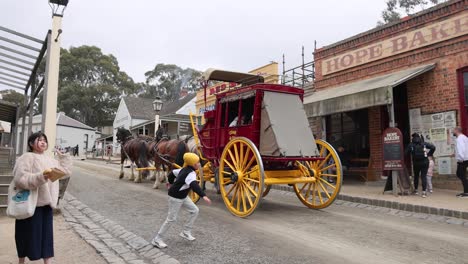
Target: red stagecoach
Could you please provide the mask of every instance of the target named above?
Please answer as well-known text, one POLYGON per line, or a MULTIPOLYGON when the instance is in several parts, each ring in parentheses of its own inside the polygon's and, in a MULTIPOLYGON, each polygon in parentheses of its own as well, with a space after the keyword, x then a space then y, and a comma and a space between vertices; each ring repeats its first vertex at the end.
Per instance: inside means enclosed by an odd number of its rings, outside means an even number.
MULTIPOLYGON (((210 69, 204 75, 206 85, 211 81, 219 81, 239 84, 225 92, 217 94, 214 110, 204 112, 205 123, 199 130, 194 121, 193 114, 191 118, 192 124, 200 155, 206 162, 198 175, 201 186, 210 181, 217 187, 229 211, 236 216, 245 217, 253 213, 263 197, 267 195, 272 185, 284 184, 292 186, 300 201, 309 208, 319 209, 324 208, 333 203, 339 193, 342 181, 342 167, 337 153, 331 145, 321 140, 314 140, 303 106, 303 89, 283 85, 263 83, 263 77, 255 75, 210 69)), ((195 202, 200 198, 192 192, 191 197, 195 202)))

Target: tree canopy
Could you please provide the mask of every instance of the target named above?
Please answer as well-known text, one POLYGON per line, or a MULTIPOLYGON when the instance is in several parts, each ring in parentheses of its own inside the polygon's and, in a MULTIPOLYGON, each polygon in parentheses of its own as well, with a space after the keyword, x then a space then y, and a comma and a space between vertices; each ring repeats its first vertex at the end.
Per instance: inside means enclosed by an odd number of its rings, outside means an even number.
POLYGON ((178 99, 181 90, 184 89, 190 92, 194 92, 199 85, 199 80, 201 76, 201 72, 190 68, 183 69, 177 65, 171 64, 163 64, 161 63, 156 65, 154 69, 145 73, 146 83, 142 85, 142 89, 140 93, 142 97, 154 98, 159 95, 163 100, 172 101, 178 99))
POLYGON ((122 95, 134 94, 137 90, 137 86, 134 82, 125 72, 121 71, 116 58, 112 55, 107 55, 103 54, 99 47, 92 46, 82 46, 78 47, 72 47, 68 50, 62 49, 61 54, 59 80, 58 109, 65 112, 69 116, 91 126, 95 126, 109 123, 112 121, 122 95))
POLYGON ((420 11, 431 6, 444 1, 436 0, 387 0, 386 5, 387 5, 386 9, 382 13, 382 17, 383 21, 379 21, 377 25, 383 25, 391 22, 395 22, 400 20, 403 14, 408 15, 415 12, 420 11))

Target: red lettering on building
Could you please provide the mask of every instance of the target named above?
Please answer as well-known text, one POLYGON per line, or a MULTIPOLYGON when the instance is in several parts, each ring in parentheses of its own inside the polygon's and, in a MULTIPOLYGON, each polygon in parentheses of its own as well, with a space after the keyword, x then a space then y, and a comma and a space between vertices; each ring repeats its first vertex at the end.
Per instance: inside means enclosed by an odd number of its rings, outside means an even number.
POLYGON ((432 27, 431 29, 432 41, 438 40, 438 35, 440 34, 442 39, 443 38, 449 37, 447 33, 443 28, 445 24, 441 24, 439 28, 439 26, 432 27))
POLYGON ((363 50, 358 50, 355 54, 356 59, 356 63, 360 63, 364 61, 362 59, 366 57, 368 55, 368 51, 365 49, 361 49, 363 50))
POLYGON ((327 65, 327 72, 334 71, 338 71, 339 69, 339 58, 335 58, 334 60, 330 60, 326 61, 327 65), (333 70, 332 68, 333 66, 333 70))
POLYGON ((377 44, 379 45, 376 45, 369 47, 369 60, 372 60, 381 56, 382 56, 382 44, 377 44))
POLYGON ((410 48, 412 48, 427 43, 427 42, 424 37, 424 36, 421 31, 417 31, 413 36, 413 38, 411 42, 410 48))
POLYGON ((343 56, 340 61, 341 68, 342 67, 347 67, 353 64, 354 62, 354 57, 350 54, 346 54, 348 55, 343 56))
POLYGON ((392 53, 400 52, 401 51, 407 48, 407 40, 406 36, 404 36, 391 40, 392 44, 392 53))

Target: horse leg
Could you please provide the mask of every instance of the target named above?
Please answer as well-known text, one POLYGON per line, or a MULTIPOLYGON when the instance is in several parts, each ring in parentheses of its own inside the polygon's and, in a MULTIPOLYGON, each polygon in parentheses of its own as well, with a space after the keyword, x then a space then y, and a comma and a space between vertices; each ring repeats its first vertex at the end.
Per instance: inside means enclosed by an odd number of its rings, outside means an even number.
POLYGON ((130 167, 131 167, 131 178, 130 176, 129 181, 134 181, 135 179, 134 168, 134 164, 133 161, 130 167))
POLYGON ((156 163, 154 163, 153 167, 155 167, 155 169, 151 176, 150 175, 149 180, 155 180, 157 177, 156 173, 157 173, 156 163))
MULTIPOLYGON (((136 178, 135 176, 134 182, 137 183, 141 183, 142 181, 142 172, 143 171, 139 170, 137 176, 136 178)), ((141 165, 138 161, 138 163, 135 164, 137 164, 137 168, 141 167, 141 165)))
POLYGON ((121 161, 121 168, 120 172, 119 179, 122 179, 124 176, 124 172, 123 168, 125 159, 126 158, 122 156, 121 161))
POLYGON ((161 177, 160 173, 161 175, 160 165, 155 163, 155 168, 156 168, 155 172, 154 176, 155 174, 155 181, 153 187, 153 189, 159 189, 160 177, 161 177))

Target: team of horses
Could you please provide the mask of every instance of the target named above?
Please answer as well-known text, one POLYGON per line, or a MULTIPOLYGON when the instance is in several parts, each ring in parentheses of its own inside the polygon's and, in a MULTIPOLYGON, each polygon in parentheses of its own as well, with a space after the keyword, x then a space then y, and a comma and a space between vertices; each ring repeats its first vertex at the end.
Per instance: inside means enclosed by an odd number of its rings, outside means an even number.
MULTIPOLYGON (((181 166, 183 165, 183 155, 187 152, 193 152, 198 154, 195 142, 193 136, 183 136, 176 139, 171 139, 165 135, 163 128, 161 127, 157 130, 156 137, 143 136, 133 137, 130 131, 124 128, 118 128, 116 135, 117 139, 121 147, 121 169, 119 179, 124 178, 124 162, 128 160, 139 168, 148 168, 152 167, 154 171, 153 177, 155 181, 153 188, 157 189, 162 182, 167 181, 167 174, 169 170, 174 169, 174 164, 181 166), (153 166, 149 165, 153 162, 153 166)), ((137 176, 135 177, 133 166, 131 166, 132 176, 128 179, 138 183, 142 182, 142 178, 148 178, 149 172, 147 169, 139 170, 137 176)))

